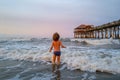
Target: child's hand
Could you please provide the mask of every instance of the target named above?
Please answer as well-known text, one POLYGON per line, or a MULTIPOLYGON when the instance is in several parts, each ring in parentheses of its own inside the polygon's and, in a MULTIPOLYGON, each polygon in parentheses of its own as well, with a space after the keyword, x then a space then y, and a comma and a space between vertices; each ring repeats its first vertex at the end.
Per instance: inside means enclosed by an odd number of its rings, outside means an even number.
POLYGON ((51 50, 48 51, 51 52, 51 50))
POLYGON ((66 48, 66 47, 62 45, 62 48, 66 48))

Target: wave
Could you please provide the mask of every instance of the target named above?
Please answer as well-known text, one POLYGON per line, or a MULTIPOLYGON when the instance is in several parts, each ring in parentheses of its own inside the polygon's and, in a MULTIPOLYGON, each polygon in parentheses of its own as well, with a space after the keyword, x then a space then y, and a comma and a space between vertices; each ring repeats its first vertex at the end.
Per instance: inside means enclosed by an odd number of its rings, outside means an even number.
POLYGON ((119 69, 120 65, 119 66, 120 62, 120 57, 119 52, 117 52, 113 50, 111 54, 111 51, 107 51, 99 50, 98 51, 94 50, 81 50, 83 51, 79 51, 69 52, 63 55, 63 62, 67 64, 67 68, 71 70, 79 69, 83 71, 87 71, 94 72, 98 71, 111 73, 115 74, 113 73, 120 73, 120 67, 119 69))
POLYGON ((9 42, 7 43, 14 42, 40 42, 47 41, 47 42, 52 40, 48 38, 12 38, 6 39, 8 38, 4 39, 0 39, 0 43, 5 43, 9 42))
MULTIPOLYGON (((115 49, 111 50, 101 49, 95 50, 97 49, 91 49, 84 47, 69 46, 68 48, 64 49, 62 49, 61 63, 64 64, 66 64, 67 69, 73 70, 78 69, 82 70, 83 71, 87 71, 94 72, 98 71, 112 73, 120 73, 120 55, 119 50, 113 50, 115 49)), ((27 49, 22 48, 20 49, 16 49, 18 48, 14 49, 6 50, 6 48, 0 48, 0 53, 1 51, 0 56, 1 60, 8 59, 19 60, 36 61, 49 62, 51 61, 52 53, 49 53, 48 51, 49 47, 47 46, 41 46, 39 49, 39 47, 36 49, 31 48, 27 49)))
POLYGON ((120 40, 119 39, 115 39, 109 38, 111 39, 71 39, 71 41, 79 42, 83 42, 89 44, 95 45, 99 45, 112 44, 116 44, 120 45, 120 40))
MULTIPOLYGON (((112 73, 120 73, 120 53, 119 44, 119 40, 109 39, 91 40, 93 39, 80 39, 74 40, 66 38, 61 40, 66 44, 67 48, 63 49, 62 50, 61 63, 66 65, 66 68, 72 70, 79 69, 83 71, 87 71, 94 72, 98 71, 112 73), (116 43, 118 45, 115 47, 119 49, 109 48, 104 48, 103 45, 104 45, 107 47, 114 45, 114 47, 116 43), (95 45, 100 45, 100 48, 96 48, 97 46, 95 45), (89 45, 87 44, 93 44, 89 46, 87 46, 85 45, 89 45), (82 44, 86 46, 82 46, 80 45, 82 44), (95 46, 95 47, 93 46, 94 44, 95 46)), ((30 38, 24 39, 26 38, 22 38, 20 39, 13 39, 1 40, 1 43, 6 43, 4 44, 0 44, 0 61, 7 59, 19 60, 36 61, 48 62, 48 64, 51 60, 52 53, 50 53, 48 52, 50 44, 52 43, 48 42, 52 40, 48 38, 30 38), (22 41, 25 43, 18 43, 22 41), (12 44, 5 44, 9 42, 12 44)))
POLYGON ((61 41, 66 42, 71 42, 70 38, 61 38, 61 41))

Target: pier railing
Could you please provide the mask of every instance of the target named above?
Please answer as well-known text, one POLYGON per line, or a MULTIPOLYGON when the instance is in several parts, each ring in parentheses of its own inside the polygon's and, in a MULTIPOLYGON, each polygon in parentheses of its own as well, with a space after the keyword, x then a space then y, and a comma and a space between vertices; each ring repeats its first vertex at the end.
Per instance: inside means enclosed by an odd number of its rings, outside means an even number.
POLYGON ((111 38, 111 37, 115 39, 120 39, 120 20, 116 21, 114 21, 109 23, 98 26, 95 26, 94 28, 83 30, 85 31, 81 32, 78 30, 74 30, 74 38, 95 38, 102 39, 107 38, 111 38))

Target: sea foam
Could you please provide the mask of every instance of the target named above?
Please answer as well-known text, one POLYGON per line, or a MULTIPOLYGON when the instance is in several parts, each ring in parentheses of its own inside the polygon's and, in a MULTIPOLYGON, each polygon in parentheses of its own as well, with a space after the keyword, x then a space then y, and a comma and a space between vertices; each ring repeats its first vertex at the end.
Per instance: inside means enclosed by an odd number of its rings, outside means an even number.
MULTIPOLYGON (((63 41, 64 45, 65 43, 67 48, 63 49, 61 49, 62 54, 61 57, 61 64, 65 64, 65 67, 70 70, 81 69, 79 70, 86 71, 94 72, 98 71, 112 73, 120 73, 120 49, 118 48, 114 49, 110 48, 95 48, 97 47, 92 45, 102 45, 107 44, 105 45, 111 44, 109 45, 118 44, 119 46, 119 39, 118 41, 110 40, 86 40, 88 39, 84 40, 88 44, 93 44, 89 46, 86 46, 86 44, 79 45, 77 44, 81 42, 74 43, 74 41, 68 41, 68 38, 66 43, 66 40, 65 42, 63 41)), ((17 60, 21 60, 36 61, 51 62, 51 58, 53 53, 51 52, 50 54, 49 49, 49 48, 51 44, 51 40, 49 39, 35 39, 35 41, 23 41, 22 43, 18 42, 10 41, 10 44, 4 42, 4 44, 0 44, 0 60, 9 59, 17 60)), ((19 41, 18 39, 17 41, 19 41)), ((79 39, 78 41, 80 41, 79 39)))

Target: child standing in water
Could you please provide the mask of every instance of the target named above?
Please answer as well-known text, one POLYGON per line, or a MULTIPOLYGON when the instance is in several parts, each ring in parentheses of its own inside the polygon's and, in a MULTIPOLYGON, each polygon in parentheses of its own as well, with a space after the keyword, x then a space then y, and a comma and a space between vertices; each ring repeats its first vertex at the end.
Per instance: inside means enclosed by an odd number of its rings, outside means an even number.
POLYGON ((54 50, 52 58, 52 64, 55 64, 57 58, 57 62, 58 66, 60 63, 60 59, 61 53, 60 48, 66 48, 59 39, 60 37, 58 33, 57 32, 53 34, 53 39, 52 44, 49 51, 50 52, 51 52, 53 48, 54 50))

